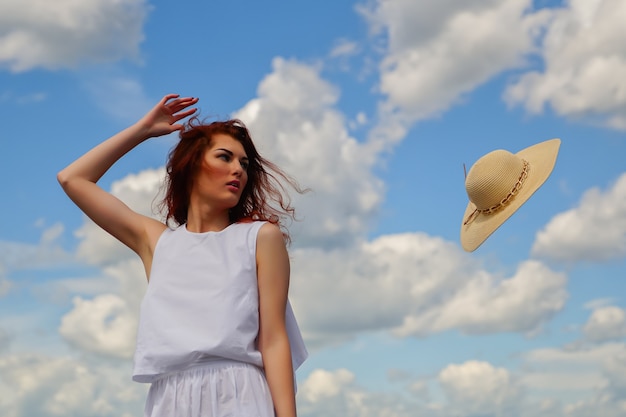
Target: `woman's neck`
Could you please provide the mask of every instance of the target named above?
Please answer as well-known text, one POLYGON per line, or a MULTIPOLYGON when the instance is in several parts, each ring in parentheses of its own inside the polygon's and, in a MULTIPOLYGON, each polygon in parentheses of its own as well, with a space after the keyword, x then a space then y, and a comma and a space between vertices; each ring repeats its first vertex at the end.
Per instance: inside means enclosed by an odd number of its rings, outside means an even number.
POLYGON ((191 205, 188 210, 186 227, 189 232, 200 233, 211 231, 221 231, 230 225, 229 210, 216 210, 206 206, 201 208, 196 206, 191 205))

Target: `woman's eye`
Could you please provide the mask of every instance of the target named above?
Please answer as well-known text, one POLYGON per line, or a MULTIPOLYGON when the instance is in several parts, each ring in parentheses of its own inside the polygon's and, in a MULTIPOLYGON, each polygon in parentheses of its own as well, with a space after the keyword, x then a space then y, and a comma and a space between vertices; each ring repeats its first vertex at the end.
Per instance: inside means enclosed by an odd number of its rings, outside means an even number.
POLYGON ((245 170, 247 170, 249 166, 249 163, 247 162, 241 162, 241 167, 245 170))
POLYGON ((231 159, 230 158, 229 155, 225 154, 222 154, 218 156, 218 158, 223 160, 227 162, 231 159))

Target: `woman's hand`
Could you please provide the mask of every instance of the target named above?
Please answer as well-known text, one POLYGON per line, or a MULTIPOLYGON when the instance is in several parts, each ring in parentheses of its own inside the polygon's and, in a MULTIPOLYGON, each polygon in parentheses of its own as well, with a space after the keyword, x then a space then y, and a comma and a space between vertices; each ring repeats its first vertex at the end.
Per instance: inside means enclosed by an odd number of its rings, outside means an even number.
POLYGON ((197 109, 193 108, 188 108, 198 102, 198 98, 188 97, 181 98, 176 94, 169 94, 161 99, 159 103, 140 119, 138 123, 145 133, 147 138, 166 135, 183 128, 183 125, 176 122, 195 113, 197 109))

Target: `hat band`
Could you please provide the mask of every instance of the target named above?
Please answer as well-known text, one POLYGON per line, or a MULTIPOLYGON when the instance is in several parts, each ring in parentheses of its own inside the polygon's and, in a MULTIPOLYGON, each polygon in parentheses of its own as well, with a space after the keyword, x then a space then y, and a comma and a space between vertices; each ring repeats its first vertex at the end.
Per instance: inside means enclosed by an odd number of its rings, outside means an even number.
POLYGON ((528 175, 530 166, 527 160, 522 159, 523 164, 523 168, 517 182, 508 194, 498 203, 488 208, 484 209, 480 209, 476 208, 466 219, 463 224, 466 225, 470 222, 479 214, 491 214, 499 210, 507 204, 519 191, 522 187, 528 175))

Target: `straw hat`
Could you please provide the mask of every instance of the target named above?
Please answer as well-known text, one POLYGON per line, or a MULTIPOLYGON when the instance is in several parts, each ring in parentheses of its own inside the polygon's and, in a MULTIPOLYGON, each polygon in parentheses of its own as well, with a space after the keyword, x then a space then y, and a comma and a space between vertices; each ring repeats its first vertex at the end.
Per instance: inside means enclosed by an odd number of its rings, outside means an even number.
POLYGON ((471 168, 466 178, 465 184, 467 193, 470 201, 465 211, 461 227, 460 238, 463 249, 470 252, 476 249, 524 203, 528 200, 535 191, 544 183, 551 173, 555 164, 560 144, 560 139, 552 139, 529 147, 515 154, 502 150, 495 150, 481 157, 471 168))

